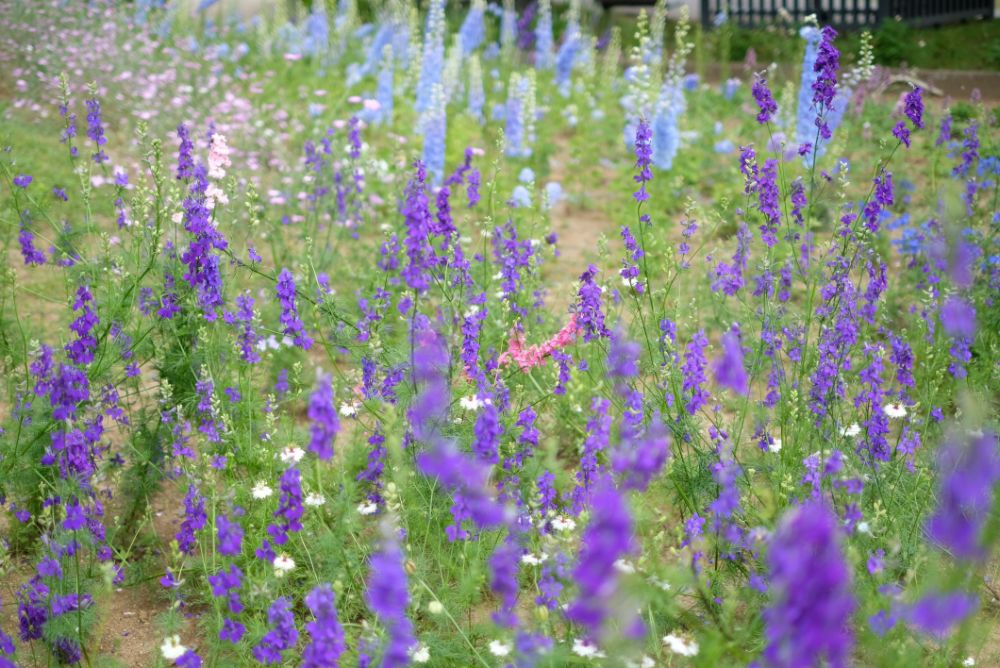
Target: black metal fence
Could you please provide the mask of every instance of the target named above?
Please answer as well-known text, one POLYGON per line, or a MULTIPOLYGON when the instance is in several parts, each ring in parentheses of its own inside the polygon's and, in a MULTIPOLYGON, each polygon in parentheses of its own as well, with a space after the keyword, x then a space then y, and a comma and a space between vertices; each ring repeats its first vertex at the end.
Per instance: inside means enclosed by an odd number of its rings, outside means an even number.
POLYGON ((873 27, 884 21, 899 17, 910 25, 919 26, 935 25, 958 22, 992 16, 994 11, 994 0, 701 0, 701 15, 703 24, 709 28, 720 11, 724 12, 729 20, 747 28, 789 19, 797 23, 810 14, 816 14, 821 24, 829 24, 841 29, 873 27))

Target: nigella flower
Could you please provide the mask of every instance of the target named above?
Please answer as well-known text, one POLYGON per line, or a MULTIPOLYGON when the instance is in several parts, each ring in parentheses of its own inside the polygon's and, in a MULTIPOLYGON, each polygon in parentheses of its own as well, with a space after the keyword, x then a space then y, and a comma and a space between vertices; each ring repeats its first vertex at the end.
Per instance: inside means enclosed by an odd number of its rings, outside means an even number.
POLYGON ((410 661, 409 651, 416 641, 411 620, 406 616, 410 600, 403 560, 404 556, 398 542, 396 529, 387 522, 382 526, 383 534, 379 550, 372 554, 370 561, 370 570, 365 597, 369 607, 378 617, 388 634, 388 642, 383 652, 381 667, 386 668, 395 668, 408 665, 410 661))
POLYGON ((308 450, 316 454, 321 460, 329 460, 333 455, 333 442, 340 428, 339 418, 335 407, 331 376, 324 374, 318 377, 316 387, 310 397, 307 415, 311 422, 310 430, 311 436, 308 450))
POLYGON ((578 587, 578 596, 566 609, 566 618, 585 627, 591 637, 599 637, 605 621, 611 613, 611 605, 617 591, 619 572, 614 566, 615 562, 633 550, 634 542, 632 520, 625 500, 609 477, 603 477, 596 485, 591 496, 591 518, 582 536, 581 547, 573 573, 573 579, 578 587))
POLYGON ((937 466, 940 476, 937 508, 927 523, 927 532, 930 539, 960 559, 968 561, 982 560, 986 555, 982 534, 993 505, 993 491, 1000 478, 1000 451, 996 433, 983 433, 964 437, 952 433, 939 451, 937 466))
POLYGON ((777 106, 767 85, 767 79, 755 73, 752 89, 752 95, 760 110, 756 118, 759 124, 765 124, 769 122, 777 111, 777 106))
POLYGON ((587 270, 580 277, 580 286, 578 292, 578 301, 575 314, 577 327, 583 331, 584 341, 588 342, 598 338, 610 336, 610 332, 605 324, 605 318, 601 304, 602 289, 596 282, 597 268, 593 265, 589 265, 587 270))
POLYGON ((252 654, 257 661, 265 665, 280 664, 283 660, 283 652, 294 647, 297 642, 299 634, 296 628, 290 600, 285 597, 278 597, 269 608, 267 617, 270 629, 253 649, 252 654))
POLYGON ((306 332, 298 313, 296 299, 297 295, 294 278, 288 269, 283 268, 279 274, 276 286, 276 291, 282 310, 280 321, 283 327, 283 333, 292 336, 295 345, 307 351, 312 345, 313 341, 306 332))
POLYGON ((306 629, 312 641, 304 648, 302 659, 301 668, 334 668, 339 665, 340 658, 346 648, 343 629, 338 620, 335 595, 329 584, 321 584, 313 589, 305 598, 305 603, 315 618, 306 624, 306 629))
POLYGON ((851 591, 850 573, 843 556, 838 536, 837 518, 823 500, 815 499, 790 510, 782 519, 770 543, 767 557, 772 602, 764 611, 767 644, 763 656, 765 665, 788 668, 814 665, 826 661, 832 668, 848 666, 853 644, 851 617, 856 605, 851 591))
POLYGON ((734 325, 721 339, 723 354, 716 361, 713 368, 716 382, 721 386, 726 387, 739 394, 746 395, 749 390, 748 378, 744 363, 744 352, 740 340, 738 327, 734 325))
POLYGON ((646 189, 646 183, 652 180, 653 175, 651 170, 652 158, 652 131, 644 118, 639 121, 636 131, 635 142, 636 166, 639 171, 633 178, 635 182, 640 184, 640 189, 633 194, 636 201, 641 203, 649 200, 649 195, 646 189))

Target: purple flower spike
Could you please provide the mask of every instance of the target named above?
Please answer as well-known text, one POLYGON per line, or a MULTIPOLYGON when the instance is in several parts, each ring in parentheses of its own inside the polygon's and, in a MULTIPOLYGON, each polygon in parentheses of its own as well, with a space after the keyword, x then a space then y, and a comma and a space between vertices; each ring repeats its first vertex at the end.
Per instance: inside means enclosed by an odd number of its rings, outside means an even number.
POLYGON ((772 603, 764 612, 767 644, 763 655, 764 665, 785 668, 816 665, 825 662, 832 668, 848 666, 854 639, 849 622, 856 605, 851 590, 850 576, 838 539, 838 519, 823 500, 814 500, 791 510, 782 520, 771 542, 768 557, 772 603))

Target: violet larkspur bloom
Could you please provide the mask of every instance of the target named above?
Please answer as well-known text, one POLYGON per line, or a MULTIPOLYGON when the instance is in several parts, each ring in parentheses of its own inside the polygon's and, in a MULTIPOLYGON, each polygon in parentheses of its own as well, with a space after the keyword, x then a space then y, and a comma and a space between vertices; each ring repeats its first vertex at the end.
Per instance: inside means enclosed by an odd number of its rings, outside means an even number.
POLYGON ((647 201, 649 197, 645 184, 650 181, 653 175, 651 170, 652 156, 652 133, 650 127, 645 119, 640 119, 636 132, 635 143, 636 165, 640 172, 632 178, 641 186, 633 195, 636 201, 640 203, 647 201))
POLYGON ((254 658, 259 662, 266 665, 279 664, 283 661, 283 652, 296 644, 299 634, 296 628, 290 600, 285 597, 280 597, 274 601, 268 611, 268 622, 271 627, 252 651, 254 658))
POLYGON ((370 565, 371 570, 366 591, 366 600, 370 609, 376 614, 388 633, 388 641, 382 656, 381 667, 386 668, 395 668, 408 665, 410 661, 409 650, 415 643, 412 621, 406 615, 410 599, 407 584, 407 577, 404 568, 402 551, 395 536, 395 529, 387 524, 383 526, 384 534, 379 550, 371 556, 370 565))
POLYGON ((817 113, 816 125, 823 140, 831 140, 832 134, 825 112, 831 112, 837 91, 837 73, 839 69, 839 50, 832 44, 837 35, 836 30, 829 26, 825 26, 821 32, 817 55, 813 68, 817 76, 812 86, 813 94, 812 100, 817 113))
POLYGON ((706 379, 704 370, 707 363, 704 352, 709 342, 704 332, 699 330, 685 348, 684 364, 682 368, 683 376, 682 391, 691 393, 690 398, 684 407, 690 415, 694 415, 703 406, 707 403, 710 396, 708 392, 701 387, 706 379))
POLYGON ((29 186, 33 179, 32 175, 20 174, 13 178, 13 184, 18 188, 25 189, 29 186))
POLYGON ((280 321, 283 327, 283 333, 293 337, 294 344, 304 350, 308 350, 312 345, 313 341, 305 331, 302 321, 299 316, 296 302, 297 296, 294 278, 288 269, 283 268, 279 274, 276 286, 276 291, 282 310, 280 321))
POLYGON ((634 540, 632 533, 632 520, 625 500, 610 478, 605 476, 595 486, 591 499, 591 519, 583 534, 579 556, 573 572, 573 579, 578 586, 578 596, 566 609, 567 618, 585 627, 590 635, 596 637, 600 635, 604 622, 612 613, 611 604, 617 591, 618 571, 614 566, 615 562, 632 551, 634 540))
POLYGON ((978 600, 976 596, 960 591, 945 593, 933 592, 926 595, 916 602, 906 607, 903 612, 906 621, 913 627, 921 632, 939 639, 943 639, 951 633, 954 627, 975 611, 978 606, 978 600))
POLYGON ((981 560, 985 555, 982 533, 993 504, 994 487, 1000 480, 1000 453, 997 436, 993 433, 984 433, 978 436, 964 437, 953 433, 939 451, 937 466, 940 476, 937 508, 927 523, 927 532, 931 541, 943 547, 956 557, 965 560, 981 560))
POLYGON ((577 324, 583 331, 584 341, 588 342, 598 338, 610 336, 610 330, 606 327, 601 302, 602 289, 595 280, 597 269, 594 265, 589 265, 587 270, 580 277, 576 318, 577 324))
POLYGON ((759 75, 755 75, 752 87, 752 94, 760 110, 756 118, 759 124, 764 124, 768 123, 777 111, 777 106, 767 85, 766 78, 759 75))
POLYGON ((738 329, 735 327, 722 336, 722 354, 715 362, 713 369, 716 382, 721 386, 726 387, 739 394, 746 395, 749 390, 748 378, 744 364, 744 358, 743 349, 740 340, 738 329))
POLYGON ((338 620, 335 595, 329 584, 322 584, 313 589, 305 598, 305 603, 314 617, 314 621, 307 623, 306 628, 312 641, 304 649, 301 668, 328 668, 338 666, 341 656, 345 649, 344 631, 338 620))
POLYGON ((773 599, 764 613, 767 644, 763 654, 764 664, 768 666, 793 668, 816 665, 825 660, 831 668, 848 666, 854 639, 849 622, 856 605, 851 590, 850 575, 838 538, 838 519, 824 501, 816 499, 789 511, 779 525, 770 544, 768 554, 769 578, 773 599))
POLYGON ((311 422, 310 431, 311 435, 308 449, 315 454, 322 460, 329 460, 333 455, 333 442, 340 428, 339 418, 335 407, 331 376, 322 374, 317 381, 316 387, 310 398, 307 414, 311 422))

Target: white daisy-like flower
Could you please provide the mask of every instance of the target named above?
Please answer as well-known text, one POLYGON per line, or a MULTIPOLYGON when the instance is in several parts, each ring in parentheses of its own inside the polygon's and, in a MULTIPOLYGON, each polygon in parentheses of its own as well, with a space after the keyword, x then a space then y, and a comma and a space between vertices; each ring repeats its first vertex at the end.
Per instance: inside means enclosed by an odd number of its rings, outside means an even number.
POLYGON ((553 529, 560 532, 567 531, 572 531, 576 526, 576 522, 572 518, 564 516, 558 516, 552 520, 551 524, 553 529))
POLYGON ((656 577, 648 578, 650 582, 664 591, 671 591, 672 587, 670 583, 665 580, 656 577))
POLYGON ((306 495, 303 501, 306 506, 314 507, 318 507, 324 505, 326 500, 324 496, 320 494, 314 492, 306 495))
POLYGON ((871 535, 871 529, 870 525, 867 521, 863 521, 858 524, 856 528, 858 532, 865 534, 871 535))
POLYGON ((340 415, 344 417, 352 417, 358 414, 359 405, 355 400, 350 402, 343 402, 340 404, 339 411, 340 415))
POLYGON ((430 656, 429 648, 424 643, 419 643, 410 649, 410 658, 416 663, 421 663, 421 664, 429 662, 430 656))
POLYGON ((613 564, 614 568, 619 572, 625 574, 631 574, 635 573, 635 566, 628 561, 624 559, 617 559, 613 564))
POLYGON ((510 654, 511 649, 511 645, 502 642, 498 640, 494 640, 490 642, 488 647, 491 654, 498 657, 504 657, 510 654))
POLYGON ((189 650, 180 642, 180 636, 175 634, 164 639, 160 647, 161 653, 164 659, 171 662, 177 660, 189 650))
POLYGON ((275 558, 272 563, 274 568, 275 576, 281 578, 294 569, 296 565, 293 559, 286 554, 282 553, 275 558))
POLYGON ((883 409, 883 410, 888 417, 892 419, 904 418, 909 413, 903 404, 896 402, 887 404, 883 409))
POLYGON ((306 452, 302 448, 295 446, 287 446, 279 452, 279 457, 282 463, 288 465, 292 465, 296 464, 302 460, 306 452))
POLYGON ((378 508, 377 504, 371 501, 367 501, 358 505, 357 510, 361 515, 371 515, 377 512, 378 508))
POLYGON ((860 434, 861 428, 857 423, 853 423, 846 427, 842 427, 840 430, 840 434, 845 437, 852 438, 860 434))
POLYGON ((602 658, 606 656, 597 646, 583 639, 578 638, 573 640, 572 652, 577 655, 584 658, 602 658))
POLYGON ((775 454, 781 451, 782 447, 782 439, 778 438, 772 438, 770 443, 768 445, 768 451, 775 454))
POLYGON ((542 554, 537 556, 531 553, 528 553, 521 556, 521 563, 529 565, 536 566, 542 564, 546 559, 546 555, 542 554))
POLYGON ((688 640, 672 632, 663 638, 664 645, 674 653, 688 657, 692 657, 697 655, 699 651, 699 645, 693 640, 688 640))
POLYGON ((264 482, 260 481, 255 484, 251 491, 252 497, 255 499, 266 499, 273 495, 273 489, 264 482))
POLYGON ((479 411, 486 405, 485 401, 473 395, 460 398, 459 404, 462 409, 470 411, 479 411))
POLYGON ((427 608, 429 613, 435 615, 441 614, 444 610, 443 604, 437 600, 433 600, 428 603, 427 608))

